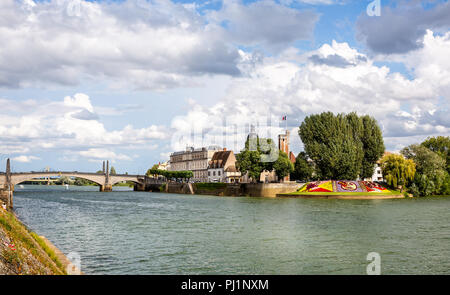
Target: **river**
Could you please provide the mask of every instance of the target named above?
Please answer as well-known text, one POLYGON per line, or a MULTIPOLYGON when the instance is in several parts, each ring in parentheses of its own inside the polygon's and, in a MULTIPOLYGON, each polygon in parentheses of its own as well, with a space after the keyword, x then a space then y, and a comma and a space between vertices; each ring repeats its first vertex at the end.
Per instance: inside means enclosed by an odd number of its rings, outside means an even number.
POLYGON ((376 252, 381 255, 381 274, 450 274, 450 197, 439 197, 415 199, 373 200, 282 199, 260 198, 202 196, 141 192, 134 192, 120 186, 110 193, 99 193, 97 187, 85 187, 37 186, 27 186, 17 187, 14 197, 15 210, 20 219, 34 231, 45 236, 66 254, 76 252, 81 256, 81 269, 87 274, 366 274, 366 268, 369 263, 366 259, 369 252, 376 252))

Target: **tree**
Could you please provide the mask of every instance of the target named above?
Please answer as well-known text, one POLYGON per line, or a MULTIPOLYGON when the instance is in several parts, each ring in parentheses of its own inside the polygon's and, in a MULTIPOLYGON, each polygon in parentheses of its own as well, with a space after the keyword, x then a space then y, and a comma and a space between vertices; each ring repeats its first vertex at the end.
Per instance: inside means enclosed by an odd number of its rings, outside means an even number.
POLYGON ((115 168, 112 166, 111 165, 110 171, 110 175, 114 175, 117 174, 115 168))
POLYGON ((396 188, 401 187, 401 191, 403 190, 403 186, 414 179, 416 168, 414 161, 410 159, 405 159, 402 155, 394 154, 388 154, 381 159, 381 164, 383 175, 387 183, 392 186, 396 188))
POLYGON ((375 163, 383 156, 385 149, 382 133, 375 119, 372 117, 366 115, 366 116, 361 117, 363 127, 362 128, 362 133, 360 138, 362 142, 364 155, 363 157, 360 175, 361 179, 367 178, 371 178, 374 172, 375 167, 375 163))
POLYGON ((247 173, 250 178, 251 178, 253 182, 257 182, 259 180, 261 172, 263 171, 263 164, 261 161, 261 157, 259 151, 253 151, 245 150, 240 152, 240 153, 236 155, 236 166, 243 175, 247 173))
POLYGON ((167 179, 169 180, 174 178, 177 180, 182 179, 187 180, 189 181, 193 176, 193 172, 189 170, 187 171, 169 171, 152 168, 147 170, 146 175, 149 176, 153 175, 154 176, 159 176, 157 175, 163 176, 167 179))
POLYGON ((93 183, 93 182, 86 179, 81 178, 77 177, 76 176, 74 183, 74 185, 79 186, 86 186, 95 185, 95 183, 93 183))
MULTIPOLYGON (((245 149, 236 155, 236 166, 243 175, 247 173, 254 183, 255 182, 259 181, 261 172, 265 170, 270 171, 274 170, 274 164, 278 158, 278 150, 274 143, 272 139, 259 138, 258 136, 252 137, 248 136, 245 145, 245 149)), ((281 163, 279 167, 281 170, 281 163)))
POLYGON ((71 182, 70 178, 66 176, 61 176, 56 182, 55 180, 55 184, 70 184, 71 182))
POLYGON ((401 154, 407 159, 412 159, 416 164, 416 169, 417 173, 423 174, 429 176, 429 177, 435 175, 444 173, 445 165, 445 160, 436 153, 430 150, 424 146, 416 144, 411 145, 401 150, 401 154))
POLYGON ((296 160, 294 166, 294 170, 292 174, 291 175, 291 180, 295 180, 308 181, 312 179, 312 175, 314 171, 314 169, 312 163, 308 161, 308 157, 306 153, 304 152, 300 152, 296 158, 296 160))
POLYGON ((410 187, 411 192, 416 196, 426 196, 434 194, 446 193, 445 183, 448 174, 445 169, 446 163, 443 157, 440 156, 423 145, 414 144, 402 149, 401 153, 405 158, 413 160, 416 165, 416 174, 413 182, 410 187))
POLYGON ((318 177, 324 179, 355 179, 359 177, 366 178, 372 176, 375 165, 384 152, 384 145, 381 131, 375 119, 369 116, 358 117, 356 113, 334 115, 332 112, 324 112, 324 113, 308 116, 302 123, 299 129, 299 136, 304 144, 306 153, 314 163, 316 167, 318 177))
POLYGON ((293 164, 286 153, 282 151, 279 151, 279 155, 277 160, 273 163, 273 170, 274 168, 276 174, 280 180, 294 171, 294 166, 293 164))
POLYGON ((432 151, 436 153, 443 158, 446 162, 446 169, 449 174, 450 172, 450 137, 448 136, 439 136, 435 137, 430 137, 426 140, 420 144, 424 146, 432 151))
POLYGON ((194 176, 192 171, 186 171, 185 178, 187 178, 188 183, 193 176, 194 176))

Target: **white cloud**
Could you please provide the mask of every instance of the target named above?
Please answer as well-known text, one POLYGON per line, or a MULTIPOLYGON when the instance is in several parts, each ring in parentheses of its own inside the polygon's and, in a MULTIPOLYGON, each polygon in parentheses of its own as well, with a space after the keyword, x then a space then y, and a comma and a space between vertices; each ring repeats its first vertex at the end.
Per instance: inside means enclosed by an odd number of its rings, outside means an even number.
MULTIPOLYGON (((12 107, 0 109, 0 153, 8 154, 32 152, 34 150, 81 150, 96 148, 92 151, 97 155, 106 147, 110 148, 131 146, 144 148, 148 148, 155 145, 155 141, 165 139, 168 135, 165 127, 154 125, 141 128, 136 128, 131 125, 127 125, 118 130, 107 130, 95 113, 95 108, 86 94, 76 94, 72 97, 68 96, 61 101, 41 101, 40 103, 20 102, 12 100, 2 99, 1 102, 12 107), (74 116, 81 112, 88 112, 94 116, 86 117, 74 116), (13 107, 15 112, 10 112, 13 107), (30 104, 34 107, 26 107, 30 104)), ((129 159, 119 155, 106 153, 119 160, 129 159)))
POLYGON ((319 16, 314 11, 294 9, 270 0, 263 0, 248 4, 233 0, 225 1, 221 9, 198 12, 197 5, 185 5, 166 0, 145 1, 139 0, 90 2, 85 0, 73 1, 66 0, 32 1, 1 0, 0 5, 0 39, 4 40, 0 54, 0 86, 12 88, 47 87, 54 85, 74 86, 86 81, 103 81, 111 88, 155 89, 160 90, 182 86, 194 86, 200 84, 205 76, 212 75, 239 76, 241 57, 237 49, 239 45, 256 45, 278 50, 283 46, 298 40, 312 39, 314 28, 319 16))
POLYGON ((54 84, 63 85, 75 85, 86 79, 94 81, 105 78, 112 87, 133 85, 132 87, 142 89, 164 89, 170 87, 196 84, 191 77, 207 74, 218 74, 235 75, 240 74, 237 65, 239 58, 238 51, 223 42, 220 35, 209 27, 196 11, 166 0, 147 1, 105 2, 97 2, 79 1, 79 13, 72 13, 69 1, 48 1, 36 2, 28 1, 31 5, 13 0, 1 0, 0 5, 0 39, 4 40, 0 54, 0 86, 13 87, 45 86, 54 84))
POLYGON ((19 156, 15 157, 11 160, 23 163, 28 163, 34 160, 38 160, 41 158, 34 156, 20 155, 22 156, 19 156))
POLYGON ((103 161, 106 159, 110 160, 112 162, 119 160, 131 161, 133 159, 129 156, 124 154, 117 154, 114 152, 110 150, 101 148, 92 148, 87 150, 79 152, 79 155, 85 158, 87 158, 93 161, 103 161))
MULTIPOLYGON (((288 123, 291 128, 299 125, 305 116, 325 111, 366 114, 374 116, 380 124, 388 141, 393 137, 406 137, 402 143, 408 142, 434 134, 450 134, 450 122, 447 115, 449 104, 449 65, 446 54, 437 54, 450 51, 450 33, 440 37, 430 33, 425 40, 425 45, 422 50, 414 52, 415 56, 410 59, 414 68, 414 78, 410 79, 396 72, 391 72, 388 66, 376 66, 371 58, 350 47, 347 43, 339 43, 325 44, 317 50, 296 57, 303 62, 299 63, 284 60, 283 56, 264 59, 250 68, 244 77, 237 77, 233 79, 225 97, 213 107, 207 108, 200 105, 193 105, 187 115, 175 117, 171 125, 177 132, 178 139, 184 135, 184 140, 189 142, 192 133, 199 134, 204 133, 202 139, 203 145, 212 144, 216 138, 220 138, 224 131, 222 122, 225 118, 228 125, 244 126, 250 124, 266 125, 267 118, 273 123, 273 139, 285 124, 278 122, 283 115, 288 115, 288 123)), ((243 128, 238 128, 241 148, 247 131, 243 128)), ((171 145, 175 149, 183 148, 179 141, 175 138, 171 145)), ((266 127, 261 127, 261 135, 267 132, 266 127)), ((387 141, 388 148, 392 145, 387 141)))

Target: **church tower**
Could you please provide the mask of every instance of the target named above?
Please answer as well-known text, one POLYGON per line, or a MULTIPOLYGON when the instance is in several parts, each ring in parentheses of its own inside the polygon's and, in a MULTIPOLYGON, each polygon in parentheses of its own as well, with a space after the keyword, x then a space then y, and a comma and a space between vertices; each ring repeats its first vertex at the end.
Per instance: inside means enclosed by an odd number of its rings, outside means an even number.
POLYGON ((286 134, 282 134, 278 135, 278 144, 279 150, 285 152, 289 157, 289 147, 290 141, 289 143, 290 137, 290 133, 287 129, 285 133, 286 134))
MULTIPOLYGON (((282 151, 287 154, 288 158, 290 156, 289 151, 290 137, 290 133, 287 129, 285 132, 285 134, 279 134, 278 137, 278 146, 280 151, 282 151)), ((283 181, 290 181, 290 175, 288 175, 284 177, 283 181)))

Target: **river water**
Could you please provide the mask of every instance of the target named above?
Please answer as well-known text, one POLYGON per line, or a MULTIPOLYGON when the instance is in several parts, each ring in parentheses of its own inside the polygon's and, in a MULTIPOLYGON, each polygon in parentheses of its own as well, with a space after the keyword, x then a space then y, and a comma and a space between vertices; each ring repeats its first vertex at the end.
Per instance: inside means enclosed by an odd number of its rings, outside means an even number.
POLYGON ((60 186, 17 186, 15 194, 15 210, 22 221, 34 231, 45 236, 65 253, 76 252, 81 256, 81 269, 87 274, 366 274, 366 268, 369 263, 366 259, 369 251, 381 254, 381 274, 450 274, 450 197, 440 197, 416 199, 376 200, 279 199, 263 198, 201 196, 127 191, 128 187, 109 193, 99 193, 97 187, 71 187, 67 190, 60 186))

